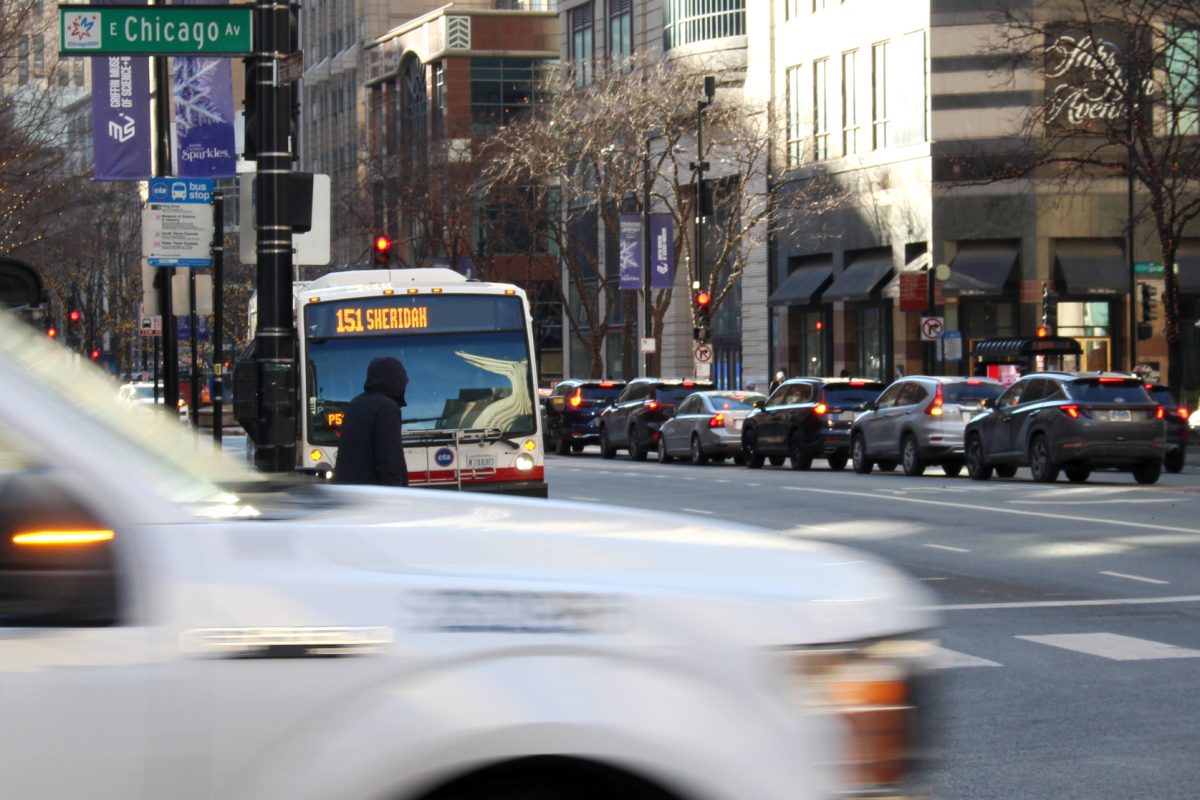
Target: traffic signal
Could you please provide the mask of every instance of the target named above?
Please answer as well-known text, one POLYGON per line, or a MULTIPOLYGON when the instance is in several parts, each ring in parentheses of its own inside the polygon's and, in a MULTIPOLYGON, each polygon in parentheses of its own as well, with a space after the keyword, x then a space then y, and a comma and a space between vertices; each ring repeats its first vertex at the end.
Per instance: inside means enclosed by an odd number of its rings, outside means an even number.
POLYGON ((46 328, 46 334, 48 338, 52 339, 56 339, 58 335, 58 329, 56 325, 53 321, 47 321, 46 328))
POLYGON ((66 343, 69 347, 77 347, 82 341, 82 313, 77 307, 73 307, 68 310, 67 316, 66 343))
POLYGON ((374 261, 377 266, 386 267, 390 264, 393 241, 386 234, 380 234, 375 237, 373 244, 374 256, 374 261))
POLYGON ((90 355, 91 360, 95 361, 99 360, 102 352, 98 349, 92 349, 90 355))
POLYGON ((1057 326, 1057 316, 1058 292, 1050 291, 1047 284, 1043 282, 1042 301, 1042 326, 1038 333, 1039 337, 1051 335, 1055 333, 1057 326))
POLYGON ((704 290, 697 290, 694 295, 695 318, 694 337, 695 341, 708 341, 711 337, 711 294, 704 290))
POLYGON ((1157 297, 1157 292, 1156 288, 1146 283, 1140 283, 1142 308, 1142 323, 1149 323, 1157 319, 1155 304, 1157 297))

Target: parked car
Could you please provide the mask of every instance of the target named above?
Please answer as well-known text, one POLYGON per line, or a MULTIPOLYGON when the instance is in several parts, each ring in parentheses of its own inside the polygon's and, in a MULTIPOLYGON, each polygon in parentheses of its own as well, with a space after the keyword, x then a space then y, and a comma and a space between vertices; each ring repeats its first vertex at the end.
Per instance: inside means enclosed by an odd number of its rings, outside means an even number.
POLYGON ((761 407, 745 419, 742 435, 743 457, 748 468, 760 468, 767 459, 777 467, 790 457, 792 469, 807 470, 815 458, 825 458, 832 470, 843 470, 849 458, 849 430, 854 420, 883 389, 885 385, 879 381, 851 378, 794 378, 781 383, 761 407))
POLYGON ((1155 483, 1161 475, 1165 445, 1164 408, 1149 396, 1142 381, 1133 376, 1092 371, 1088 373, 1035 373, 1021 377, 966 427, 966 455, 969 477, 985 481, 996 467, 1014 470, 1019 466, 1029 465, 1034 481, 1054 482, 1062 469, 1071 482, 1084 483, 1095 468, 1130 468, 1137 483, 1155 483))
POLYGON ((861 474, 869 473, 875 464, 902 464, 905 475, 920 476, 929 465, 939 464, 947 475, 954 476, 961 472, 965 459, 963 434, 966 424, 981 410, 983 401, 996 399, 1003 390, 1002 384, 991 378, 968 378, 944 376, 907 376, 891 384, 854 422, 851 432, 851 451, 855 471, 861 474))
POLYGON ((1167 386, 1159 384, 1146 384, 1145 387, 1151 396, 1164 410, 1166 444, 1163 461, 1164 467, 1169 473, 1179 473, 1183 468, 1186 458, 1186 449, 1190 431, 1189 424, 1189 412, 1187 408, 1178 404, 1167 386))
POLYGON ((601 456, 605 458, 614 458, 618 450, 624 448, 633 460, 645 460, 651 447, 655 447, 662 424, 674 414, 677 407, 686 397, 696 391, 714 389, 712 382, 681 379, 647 378, 635 378, 627 384, 613 404, 604 410, 599 420, 601 456))
MULTIPOLYGON (((155 398, 155 384, 151 381, 135 381, 120 385, 118 392, 118 399, 137 406, 154 407, 156 403, 161 407, 165 402, 165 391, 161 383, 158 385, 157 400, 155 398)), ((177 402, 177 412, 181 421, 186 422, 190 421, 190 409, 182 395, 177 402)))
POLYGON ((603 381, 576 379, 566 379, 556 385, 543 404, 543 419, 544 445, 547 450, 563 455, 573 452, 579 453, 586 445, 599 443, 599 432, 598 419, 604 408, 618 397, 625 385, 625 381, 603 381))
POLYGON ((766 396, 758 392, 735 391, 702 391, 688 396, 678 408, 674 416, 662 425, 658 441, 658 461, 668 463, 679 457, 687 457, 694 465, 706 464, 710 459, 721 461, 732 456, 737 464, 743 463, 741 444, 741 432, 744 419, 754 408, 756 403, 765 402, 766 396))

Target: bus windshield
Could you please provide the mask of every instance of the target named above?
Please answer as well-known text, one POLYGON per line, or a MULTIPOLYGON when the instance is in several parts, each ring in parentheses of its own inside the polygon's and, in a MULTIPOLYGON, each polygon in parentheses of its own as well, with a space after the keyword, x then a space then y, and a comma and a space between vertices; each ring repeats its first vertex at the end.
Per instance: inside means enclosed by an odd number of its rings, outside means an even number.
POLYGON ((467 429, 498 429, 502 436, 528 435, 535 432, 533 381, 525 330, 445 333, 308 339, 307 344, 307 406, 309 441, 313 444, 337 445, 342 418, 351 400, 362 391, 367 369, 371 359, 385 355, 396 356, 405 366, 410 380, 402 413, 404 431, 467 429))

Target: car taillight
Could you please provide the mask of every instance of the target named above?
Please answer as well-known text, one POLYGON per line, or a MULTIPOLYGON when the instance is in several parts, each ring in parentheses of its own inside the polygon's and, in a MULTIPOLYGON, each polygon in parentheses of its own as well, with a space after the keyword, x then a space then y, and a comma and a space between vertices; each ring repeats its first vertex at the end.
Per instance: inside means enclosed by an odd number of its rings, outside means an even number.
POLYGON ((941 385, 939 383, 935 396, 925 411, 926 415, 937 416, 943 415, 943 393, 941 385))
POLYGON ((571 407, 579 407, 582 403, 581 389, 577 388, 575 392, 569 398, 568 402, 571 407))
POLYGON ((656 400, 649 399, 644 402, 644 408, 648 410, 654 410, 659 408, 659 404, 656 400))
POLYGON ((1160 405, 1156 408, 1155 417, 1157 419, 1165 419, 1165 411, 1164 407, 1160 405))
POLYGON ((1180 407, 1176 409, 1177 415, 1185 420, 1189 418, 1189 410, 1185 407, 1180 407))
POLYGON ((1060 411, 1072 419, 1076 419, 1080 417, 1080 410, 1078 406, 1073 404, 1071 405, 1066 405, 1060 406, 1060 411))
POLYGON ((822 402, 816 405, 813 410, 814 414, 819 416, 827 413, 828 409, 827 405, 822 402))
POLYGON ((718 413, 709 419, 708 426, 710 428, 717 428, 725 426, 725 418, 723 413, 718 413))
POLYGON ((1118 377, 1101 377, 1099 380, 1100 383, 1124 383, 1129 379, 1118 377))

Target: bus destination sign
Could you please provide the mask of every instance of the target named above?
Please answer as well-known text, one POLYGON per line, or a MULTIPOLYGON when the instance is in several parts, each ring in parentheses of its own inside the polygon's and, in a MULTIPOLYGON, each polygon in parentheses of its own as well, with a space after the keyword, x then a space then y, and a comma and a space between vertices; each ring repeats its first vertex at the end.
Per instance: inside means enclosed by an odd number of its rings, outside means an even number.
POLYGON ((416 335, 428 333, 522 330, 525 320, 525 310, 521 298, 514 296, 439 294, 389 295, 329 301, 314 300, 303 306, 305 336, 318 338, 390 335, 416 335))

